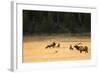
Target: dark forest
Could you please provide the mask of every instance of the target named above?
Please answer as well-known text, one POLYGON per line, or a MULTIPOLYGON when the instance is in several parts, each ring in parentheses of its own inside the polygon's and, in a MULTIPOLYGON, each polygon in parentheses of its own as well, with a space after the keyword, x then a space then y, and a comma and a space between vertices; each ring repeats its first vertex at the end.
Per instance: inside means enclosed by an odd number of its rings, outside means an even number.
POLYGON ((86 33, 90 33, 91 31, 91 14, 89 13, 81 13, 75 12, 77 13, 73 12, 64 12, 48 11, 43 11, 27 10, 23 10, 23 35, 27 35, 40 34, 53 34, 57 33, 55 34, 65 33, 69 33, 74 34, 78 33, 79 34, 86 33))

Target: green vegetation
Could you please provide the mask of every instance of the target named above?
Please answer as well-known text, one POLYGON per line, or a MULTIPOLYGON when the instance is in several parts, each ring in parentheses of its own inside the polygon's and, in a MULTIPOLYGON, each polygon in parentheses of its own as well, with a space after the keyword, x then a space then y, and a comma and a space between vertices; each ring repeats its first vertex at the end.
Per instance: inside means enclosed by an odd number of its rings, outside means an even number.
POLYGON ((40 34, 38 35, 45 34, 49 35, 54 34, 75 34, 73 35, 77 34, 76 35, 80 34, 81 35, 85 34, 90 35, 91 29, 91 14, 89 13, 82 13, 66 12, 60 12, 44 11, 37 11, 27 10, 23 10, 23 34, 25 35, 29 35, 40 34))

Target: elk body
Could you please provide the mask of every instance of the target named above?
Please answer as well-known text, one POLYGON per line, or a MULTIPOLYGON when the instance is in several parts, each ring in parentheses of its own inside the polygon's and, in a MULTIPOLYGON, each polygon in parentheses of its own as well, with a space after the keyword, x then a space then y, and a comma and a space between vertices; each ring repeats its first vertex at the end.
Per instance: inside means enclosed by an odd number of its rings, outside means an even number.
POLYGON ((53 43, 48 45, 44 48, 56 48, 54 47, 59 48, 60 48, 60 43, 56 44, 58 43, 52 42, 53 43))
POLYGON ((77 45, 73 46, 77 49, 76 50, 80 51, 81 54, 84 50, 85 53, 88 53, 88 47, 86 46, 80 46, 77 45))
POLYGON ((46 46, 45 48, 51 48, 52 47, 53 49, 56 45, 56 44, 54 41, 52 44, 46 46))

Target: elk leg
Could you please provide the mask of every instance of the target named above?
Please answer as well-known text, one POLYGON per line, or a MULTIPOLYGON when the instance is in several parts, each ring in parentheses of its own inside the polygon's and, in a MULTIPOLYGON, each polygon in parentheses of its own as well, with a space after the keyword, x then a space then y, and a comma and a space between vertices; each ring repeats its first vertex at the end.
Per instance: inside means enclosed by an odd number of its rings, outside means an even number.
POLYGON ((80 52, 81 53, 82 53, 81 49, 80 52))
POLYGON ((85 53, 88 53, 88 50, 86 50, 85 53))
POLYGON ((85 49, 85 53, 88 53, 88 49, 85 49))

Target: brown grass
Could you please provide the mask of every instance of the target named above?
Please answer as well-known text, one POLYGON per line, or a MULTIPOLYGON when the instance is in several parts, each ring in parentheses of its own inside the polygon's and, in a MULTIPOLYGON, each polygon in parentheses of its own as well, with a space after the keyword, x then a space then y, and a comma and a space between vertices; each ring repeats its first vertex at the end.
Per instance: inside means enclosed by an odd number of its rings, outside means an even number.
POLYGON ((50 61, 54 61, 69 60, 83 60, 90 59, 91 57, 91 42, 90 37, 84 36, 71 36, 67 37, 63 36, 59 36, 53 35, 55 36, 32 36, 24 37, 23 42, 23 62, 39 62, 50 61), (81 55, 79 51, 77 51, 74 47, 74 50, 69 50, 70 43, 72 46, 73 46, 78 43, 81 42, 83 46, 88 46, 88 53, 82 52, 81 55), (50 44, 55 41, 56 43, 60 43, 60 48, 54 47, 56 48, 51 48, 45 49, 46 45, 50 44))

